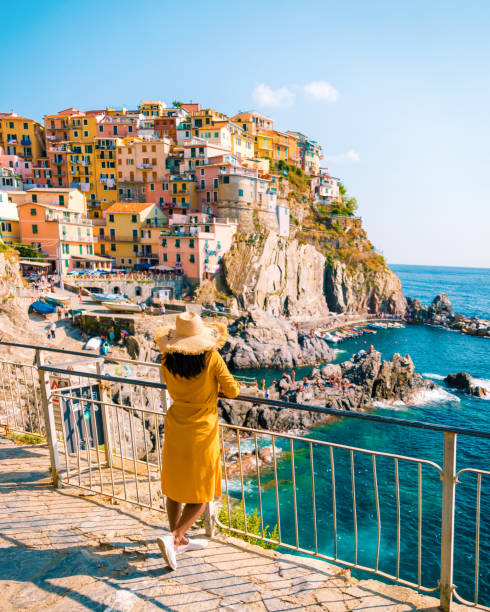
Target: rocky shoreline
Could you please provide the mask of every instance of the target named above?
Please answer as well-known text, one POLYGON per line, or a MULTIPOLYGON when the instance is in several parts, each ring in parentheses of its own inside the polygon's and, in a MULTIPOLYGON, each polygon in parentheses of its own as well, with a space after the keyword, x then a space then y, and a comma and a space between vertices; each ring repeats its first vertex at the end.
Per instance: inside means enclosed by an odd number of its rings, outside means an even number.
POLYGON ((314 368, 309 376, 299 380, 286 373, 268 388, 247 390, 246 395, 256 395, 257 403, 238 401, 220 400, 220 415, 226 424, 278 431, 304 431, 316 424, 329 419, 327 415, 317 412, 285 408, 270 407, 260 402, 260 398, 278 399, 287 402, 359 412, 373 408, 377 402, 393 403, 402 402, 407 404, 415 403, 422 393, 441 389, 435 382, 425 379, 415 371, 414 365, 409 355, 402 356, 396 353, 390 361, 382 360, 380 352, 374 350, 358 352, 349 360, 339 364, 327 364, 320 369, 314 368))
POLYGON ((430 305, 424 305, 416 298, 407 297, 407 304, 406 321, 409 323, 434 324, 469 335, 490 338, 490 320, 474 317, 470 317, 456 313, 448 296, 444 293, 439 293, 434 299, 430 305))

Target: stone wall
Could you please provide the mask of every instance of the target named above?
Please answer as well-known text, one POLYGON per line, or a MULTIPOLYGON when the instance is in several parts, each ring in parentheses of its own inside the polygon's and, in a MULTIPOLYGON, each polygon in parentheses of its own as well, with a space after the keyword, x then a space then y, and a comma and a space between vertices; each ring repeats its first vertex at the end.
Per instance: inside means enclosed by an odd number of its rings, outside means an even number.
POLYGON ((256 204, 252 204, 248 205, 241 202, 229 200, 220 202, 217 207, 217 213, 218 217, 224 217, 238 224, 238 232, 252 233, 255 232, 263 232, 267 230, 275 231, 279 231, 279 226, 276 210, 271 211, 262 208, 258 208, 256 204))
POLYGON ((100 280, 84 279, 83 277, 80 279, 70 279, 70 281, 75 287, 84 288, 90 291, 98 289, 103 293, 111 293, 126 294, 131 299, 137 301, 144 301, 150 298, 154 289, 171 289, 173 293, 173 297, 180 297, 184 286, 183 278, 154 281, 148 280, 143 281, 133 280, 100 280))

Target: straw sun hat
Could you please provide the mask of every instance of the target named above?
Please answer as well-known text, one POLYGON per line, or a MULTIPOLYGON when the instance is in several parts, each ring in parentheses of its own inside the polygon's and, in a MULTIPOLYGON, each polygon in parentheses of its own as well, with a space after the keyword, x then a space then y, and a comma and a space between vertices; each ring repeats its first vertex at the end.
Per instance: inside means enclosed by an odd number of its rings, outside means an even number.
POLYGON ((176 316, 176 322, 175 326, 165 326, 158 328, 155 335, 155 339, 161 353, 181 353, 189 355, 194 355, 222 347, 226 344, 228 336, 227 326, 225 324, 216 322, 205 323, 199 315, 193 312, 185 312, 176 316))

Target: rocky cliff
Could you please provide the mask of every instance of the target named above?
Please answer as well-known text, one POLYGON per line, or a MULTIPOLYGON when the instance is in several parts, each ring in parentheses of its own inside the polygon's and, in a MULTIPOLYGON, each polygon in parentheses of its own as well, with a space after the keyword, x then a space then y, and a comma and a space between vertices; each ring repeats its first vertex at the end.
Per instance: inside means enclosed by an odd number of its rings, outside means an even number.
POLYGON ((224 259, 224 273, 226 284, 237 300, 240 307, 244 309, 258 308, 275 314, 289 316, 306 316, 315 317, 328 314, 328 309, 324 294, 324 280, 325 258, 315 247, 309 244, 300 244, 298 240, 281 238, 276 232, 271 231, 264 234, 252 234, 240 235, 224 259))
POLYGON ((328 305, 331 310, 337 312, 383 312, 404 314, 406 309, 406 301, 402 293, 400 280, 390 269, 384 268, 373 270, 367 269, 361 265, 349 266, 344 262, 336 260, 326 269, 325 278, 325 294, 328 305))
POLYGON ((227 344, 222 351, 223 358, 231 368, 260 368, 267 367, 285 369, 299 366, 314 365, 320 362, 324 363, 336 359, 336 354, 322 339, 298 331, 292 323, 282 318, 276 318, 258 309, 254 309, 247 315, 237 320, 230 329, 231 335, 227 344))

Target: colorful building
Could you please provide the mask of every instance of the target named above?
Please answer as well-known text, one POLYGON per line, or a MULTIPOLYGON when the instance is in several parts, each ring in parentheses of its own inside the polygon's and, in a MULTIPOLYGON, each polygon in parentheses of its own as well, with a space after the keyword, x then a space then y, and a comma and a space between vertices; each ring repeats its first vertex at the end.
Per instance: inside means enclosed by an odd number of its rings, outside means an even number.
POLYGON ((315 141, 311 139, 299 132, 288 131, 287 134, 294 136, 298 139, 298 147, 299 165, 306 173, 314 175, 320 173, 320 167, 321 159, 323 159, 322 150, 321 146, 315 141))
POLYGON ((21 157, 26 161, 32 161, 45 156, 45 149, 44 130, 43 126, 34 120, 19 116, 15 113, 0 113, 0 147, 2 147, 7 155, 12 155, 21 157))
POLYGON ((237 124, 241 125, 242 129, 255 137, 258 131, 270 131, 274 129, 274 121, 270 118, 255 112, 256 111, 245 111, 247 112, 242 112, 232 117, 232 121, 237 124))
POLYGON ((6 191, 0 191, 0 239, 7 244, 20 243, 20 232, 19 217, 16 203, 12 202, 9 198, 9 193, 6 191))
POLYGON ((85 197, 77 189, 64 189, 36 188, 24 193, 23 202, 17 204, 20 227, 20 242, 27 244, 31 244, 46 256, 53 264, 58 273, 65 273, 75 268, 92 268, 96 263, 94 259, 94 239, 92 222, 87 216, 87 207, 85 197))
POLYGON ((166 109, 166 105, 164 102, 157 100, 142 100, 138 107, 138 111, 146 117, 158 117, 162 116, 165 109, 166 109))
POLYGON ((117 177, 119 201, 125 201, 140 202, 144 200, 145 194, 145 184, 165 181, 168 177, 166 162, 170 149, 170 141, 166 139, 155 139, 151 141, 147 141, 140 139, 126 139, 117 146, 117 177))
POLYGON ((182 270, 191 283, 198 284, 204 279, 214 277, 221 268, 221 262, 223 254, 228 251, 231 246, 234 234, 236 233, 237 224, 226 221, 221 222, 201 213, 186 217, 179 215, 173 215, 168 228, 162 231, 159 254, 160 264, 182 270))
POLYGON ((159 240, 158 231, 151 231, 163 226, 168 218, 156 204, 143 203, 116 202, 103 211, 104 225, 98 225, 97 246, 97 254, 110 257, 117 266, 133 266, 137 264, 158 263, 158 244, 159 240))

